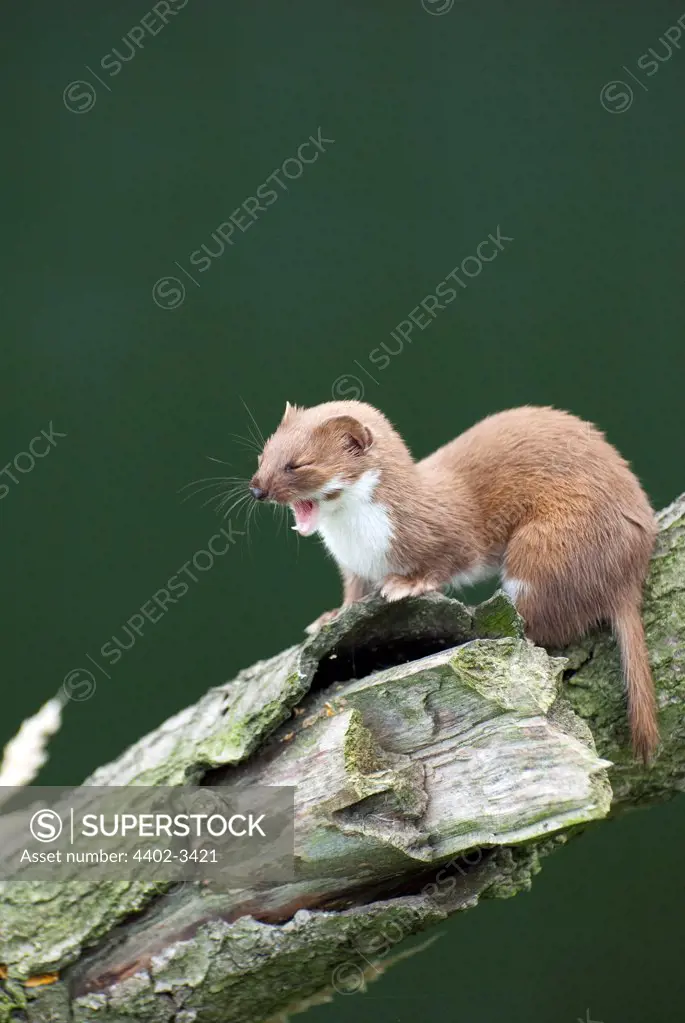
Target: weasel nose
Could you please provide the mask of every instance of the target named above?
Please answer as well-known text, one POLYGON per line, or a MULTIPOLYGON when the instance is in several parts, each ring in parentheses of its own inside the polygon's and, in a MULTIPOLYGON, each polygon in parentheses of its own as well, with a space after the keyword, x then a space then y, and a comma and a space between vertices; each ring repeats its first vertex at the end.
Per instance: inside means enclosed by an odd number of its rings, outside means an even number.
POLYGON ((250 492, 255 500, 263 500, 266 495, 266 491, 257 486, 250 487, 250 492))

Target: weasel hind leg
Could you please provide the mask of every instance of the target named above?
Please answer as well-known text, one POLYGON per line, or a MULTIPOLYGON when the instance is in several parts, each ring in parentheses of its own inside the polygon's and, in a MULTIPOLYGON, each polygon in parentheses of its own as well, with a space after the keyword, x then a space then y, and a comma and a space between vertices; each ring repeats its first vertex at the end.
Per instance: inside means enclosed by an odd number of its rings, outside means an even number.
POLYGON ((578 638, 592 626, 602 623, 611 624, 617 638, 627 690, 629 717, 635 755, 648 763, 659 743, 657 706, 640 608, 643 586, 653 541, 650 532, 624 518, 612 532, 613 543, 606 543, 607 529, 555 529, 545 522, 529 523, 514 534, 507 549, 503 574, 503 588, 513 599, 525 622, 527 636, 540 646, 562 647, 578 638))
POLYGON ((563 646, 581 637, 590 627, 612 621, 618 595, 635 588, 636 564, 627 547, 616 558, 616 546, 611 554, 600 531, 587 522, 563 522, 543 519, 525 524, 514 533, 508 544, 502 570, 503 588, 513 600, 526 623, 526 635, 540 645, 555 647, 563 646))

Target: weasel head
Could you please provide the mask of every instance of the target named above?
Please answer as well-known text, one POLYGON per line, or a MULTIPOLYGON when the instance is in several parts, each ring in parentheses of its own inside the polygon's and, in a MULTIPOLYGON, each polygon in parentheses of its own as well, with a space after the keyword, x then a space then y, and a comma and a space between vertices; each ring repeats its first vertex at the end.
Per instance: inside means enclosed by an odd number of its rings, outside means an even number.
POLYGON ((317 530, 323 504, 327 512, 332 511, 344 495, 365 472, 376 465, 373 453, 373 436, 371 430, 354 415, 339 411, 333 403, 308 409, 298 408, 287 403, 282 421, 266 443, 259 458, 257 471, 250 482, 250 488, 255 499, 290 505, 295 518, 295 529, 303 536, 311 535, 317 530))

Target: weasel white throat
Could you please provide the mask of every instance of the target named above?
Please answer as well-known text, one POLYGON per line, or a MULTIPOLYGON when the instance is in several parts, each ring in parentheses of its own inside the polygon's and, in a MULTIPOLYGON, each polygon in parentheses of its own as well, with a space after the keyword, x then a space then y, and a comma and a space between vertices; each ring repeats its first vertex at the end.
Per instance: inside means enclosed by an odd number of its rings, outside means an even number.
POLYGON ((371 582, 380 582, 391 571, 389 561, 393 529, 388 509, 372 498, 380 477, 378 470, 368 470, 354 483, 344 488, 340 496, 334 500, 321 502, 318 531, 330 553, 345 570, 371 582))

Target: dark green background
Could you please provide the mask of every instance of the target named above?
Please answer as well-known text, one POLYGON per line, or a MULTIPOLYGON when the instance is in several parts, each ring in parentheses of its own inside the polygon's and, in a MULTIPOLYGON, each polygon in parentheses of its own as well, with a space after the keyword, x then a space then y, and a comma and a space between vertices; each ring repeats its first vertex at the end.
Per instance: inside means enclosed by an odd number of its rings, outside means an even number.
MULTIPOLYGON (((198 477, 251 472, 252 458, 230 435, 248 430, 247 401, 265 434, 275 426, 286 399, 307 405, 327 400, 337 379, 355 374, 420 456, 494 410, 528 402, 562 406, 599 423, 635 467, 657 508, 683 490, 683 204, 685 52, 675 50, 650 78, 636 64, 682 14, 676 3, 457 2, 447 14, 431 17, 416 0, 274 3, 190 2, 111 79, 99 62, 150 9, 136 0, 107 4, 27 0, 3 13, 1 52, 4 123, 0 185, 4 234, 0 288, 2 466, 52 421, 67 437, 1 500, 4 677, 0 744, 77 668, 92 668, 98 686, 91 699, 71 704, 41 782, 74 782, 239 668, 298 640, 302 626, 338 600, 337 573, 315 541, 300 541, 260 513, 249 544, 243 539, 112 667, 97 651, 208 539, 220 522, 199 498, 182 504, 177 490, 198 477), (163 310, 151 300, 154 282, 177 271, 230 213, 317 128, 335 143, 197 280, 178 309, 163 310), (421 299, 499 225, 514 241, 372 382, 358 368, 421 299), (95 85, 96 105, 83 115, 67 110, 62 91, 77 78, 95 85), (614 78, 630 83, 635 101, 620 114, 602 108, 599 90, 614 78), (110 679, 93 667, 86 655, 101 659, 110 679), (208 455, 234 463, 223 471, 208 455)), ((394 969, 368 992, 311 1012, 311 1020, 402 1021, 419 1018, 540 1023, 590 1018, 610 1023, 683 1019, 683 801, 598 828, 549 861, 530 896, 484 906, 445 925, 443 940, 394 969)))

